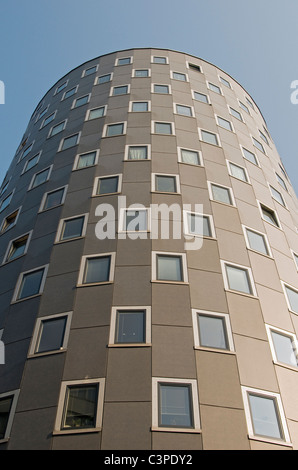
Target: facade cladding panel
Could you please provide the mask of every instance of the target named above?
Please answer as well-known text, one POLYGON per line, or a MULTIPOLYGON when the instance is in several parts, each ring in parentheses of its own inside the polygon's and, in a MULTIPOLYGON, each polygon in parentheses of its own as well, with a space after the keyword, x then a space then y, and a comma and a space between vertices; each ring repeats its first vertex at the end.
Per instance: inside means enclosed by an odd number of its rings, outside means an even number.
POLYGON ((98 449, 107 450, 144 449, 226 449, 298 449, 297 391, 298 387, 297 345, 298 283, 297 199, 259 108, 239 83, 214 65, 184 53, 159 49, 135 49, 106 54, 78 67, 59 80, 42 99, 33 114, 1 187, 0 214, 1 295, 0 334, 2 353, 0 369, 0 449, 98 449))

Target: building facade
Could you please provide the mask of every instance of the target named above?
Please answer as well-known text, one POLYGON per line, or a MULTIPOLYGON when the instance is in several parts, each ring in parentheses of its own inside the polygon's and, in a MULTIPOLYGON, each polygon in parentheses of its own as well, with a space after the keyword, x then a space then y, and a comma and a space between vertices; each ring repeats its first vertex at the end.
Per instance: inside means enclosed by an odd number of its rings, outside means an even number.
POLYGON ((228 74, 208 62, 180 52, 160 49, 136 49, 114 52, 84 63, 59 80, 45 95, 34 112, 1 187, 0 212, 1 311, 0 318, 0 449, 74 449, 131 450, 170 449, 215 450, 298 449, 298 373, 297 344, 298 322, 298 280, 297 199, 263 117, 252 97, 228 74))

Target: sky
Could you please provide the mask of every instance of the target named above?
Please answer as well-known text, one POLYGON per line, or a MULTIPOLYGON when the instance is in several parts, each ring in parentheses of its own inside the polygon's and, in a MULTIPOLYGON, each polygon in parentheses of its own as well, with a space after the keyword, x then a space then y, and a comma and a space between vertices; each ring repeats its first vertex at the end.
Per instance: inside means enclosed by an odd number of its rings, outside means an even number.
POLYGON ((124 49, 143 47, 152 47, 176 50, 199 57, 221 68, 239 82, 257 103, 266 121, 269 130, 296 192, 298 194, 298 64, 297 56, 298 42, 298 0, 292 0, 124 0, 115 0, 111 2, 104 0, 0 0, 0 80, 5 86, 5 103, 0 105, 0 185, 3 179, 27 126, 32 113, 44 94, 64 75, 77 66, 100 55, 124 49), (297 80, 297 94, 290 85, 297 80))

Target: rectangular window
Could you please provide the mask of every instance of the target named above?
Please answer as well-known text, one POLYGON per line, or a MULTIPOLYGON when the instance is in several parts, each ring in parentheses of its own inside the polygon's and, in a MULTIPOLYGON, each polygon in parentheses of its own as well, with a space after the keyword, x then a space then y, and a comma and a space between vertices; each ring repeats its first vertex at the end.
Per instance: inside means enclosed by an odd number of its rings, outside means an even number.
POLYGON ((98 65, 94 65, 96 66, 93 66, 89 68, 84 70, 82 76, 83 77, 85 77, 93 74, 97 71, 98 67, 98 65))
POLYGON ((27 272, 21 273, 17 282, 15 290, 12 301, 14 302, 27 299, 41 294, 43 290, 45 279, 47 272, 48 266, 43 266, 27 272))
POLYGON ((297 339, 295 335, 286 331, 266 325, 266 328, 273 358, 274 361, 278 363, 297 368, 298 364, 297 351, 298 353, 298 346, 297 339))
POLYGON ((166 94, 170 94, 171 92, 170 87, 169 85, 157 84, 153 84, 152 87, 152 92, 155 93, 166 94))
POLYGON ((22 174, 28 171, 35 166, 39 161, 39 157, 40 159, 41 152, 39 152, 39 153, 29 159, 25 164, 23 169, 22 174))
POLYGON ((96 84, 101 84, 109 82, 112 80, 112 74, 107 74, 97 77, 96 82, 96 84))
POLYGON ((248 176, 247 172, 245 168, 235 164, 229 161, 227 161, 229 171, 230 175, 244 182, 249 182, 248 176))
POLYGON ((59 242, 67 241, 83 237, 85 235, 86 231, 88 218, 88 214, 81 215, 75 216, 68 218, 62 219, 59 224, 56 239, 56 243, 59 242))
POLYGON ((66 120, 52 127, 49 132, 48 137, 48 138, 52 137, 56 135, 64 130, 66 126, 67 120, 66 120))
POLYGON ((246 97, 246 101, 253 110, 254 108, 253 103, 246 97))
POLYGON ((263 134, 259 129, 259 134, 263 141, 269 146, 269 142, 265 134, 263 134))
POLYGON ((150 102, 146 101, 136 101, 134 102, 130 102, 129 107, 129 111, 132 112, 145 112, 150 111, 150 102))
POLYGON ((263 146, 258 140, 253 137, 252 136, 252 140, 255 147, 263 153, 266 154, 265 150, 263 146))
POLYGON ((199 236, 214 238, 215 236, 215 231, 213 221, 211 216, 192 212, 184 211, 184 228, 186 235, 199 236))
POLYGON ((132 57, 128 57, 124 58, 118 58, 116 62, 117 67, 118 66, 127 65, 132 63, 132 57))
POLYGON ((287 188, 287 187, 283 179, 276 173, 276 177, 279 184, 287 191, 288 191, 287 188))
POLYGON ((60 93, 63 89, 65 89, 68 83, 68 80, 64 82, 56 88, 55 93, 56 94, 60 93))
POLYGON ((29 186, 28 190, 35 188, 40 185, 48 181, 49 180, 52 168, 52 166, 51 166, 47 168, 43 170, 42 170, 34 175, 29 186))
POLYGON ((244 110, 245 110, 246 113, 250 114, 249 110, 245 104, 243 102, 239 101, 239 106, 244 110))
POLYGON ((8 207, 12 199, 14 191, 13 191, 0 202, 0 212, 1 212, 8 207))
POLYGON ((222 95, 222 92, 220 87, 210 82, 207 82, 207 85, 210 90, 218 94, 222 95))
POLYGON ((208 184, 210 195, 211 200, 219 202, 230 205, 235 205, 233 194, 231 188, 223 186, 208 182, 208 184))
POLYGON ((192 311, 194 332, 195 348, 209 348, 230 351, 234 351, 232 332, 228 314, 193 309, 192 311))
POLYGON ((175 134, 174 127, 174 123, 168 122, 159 122, 153 121, 152 126, 152 132, 156 134, 165 135, 173 135, 175 134))
POLYGON ((219 116, 216 116, 216 119, 219 126, 223 128, 232 132, 234 132, 233 126, 231 122, 219 116))
POLYGON ((223 261, 221 261, 225 287, 227 290, 231 290, 237 292, 256 296, 256 292, 255 287, 253 282, 251 269, 246 267, 223 261))
POLYGON ((126 94, 130 93, 129 92, 129 85, 121 85, 123 86, 118 86, 112 87, 111 91, 111 95, 114 96, 126 94))
POLYGON ((126 146, 125 153, 125 159, 128 160, 148 160, 150 157, 150 145, 136 145, 130 146, 126 146))
POLYGON ((133 77, 143 78, 151 76, 150 75, 150 70, 148 69, 137 69, 133 70, 133 77))
POLYGON ((277 215, 275 211, 267 207, 260 203, 259 205, 261 213, 262 218, 266 221, 272 225, 276 226, 276 227, 280 228, 280 226, 277 215))
POLYGON ((78 86, 77 86, 75 87, 74 87, 67 91, 63 94, 62 100, 64 100, 72 96, 77 93, 78 86))
POLYGON ((77 108, 84 105, 88 103, 90 99, 90 94, 77 98, 76 101, 75 99, 72 105, 72 109, 75 108, 77 108))
POLYGON ((56 110, 55 112, 51 114, 51 115, 44 119, 41 125, 40 129, 44 128, 46 126, 55 119, 56 114, 56 110))
POLYGON ((275 189, 275 188, 270 185, 269 186, 271 193, 272 196, 277 202, 285 207, 286 206, 283 197, 280 192, 275 189))
POLYGON ((295 264, 298 271, 298 254, 296 253, 291 250, 292 252, 292 253, 295 263, 295 264))
POLYGON ((29 357, 38 354, 42 354, 63 351, 66 349, 69 335, 70 325, 72 314, 72 312, 68 312, 62 314, 49 316, 38 318, 36 324, 29 352, 29 357))
POLYGON ((266 235, 262 233, 247 227, 243 226, 244 233, 246 241, 247 246, 248 248, 268 256, 272 256, 270 250, 266 235))
POLYGON ((145 345, 149 345, 151 342, 151 307, 137 307, 113 307, 111 317, 111 325, 109 341, 109 345, 145 345))
POLYGON ((168 58, 163 56, 155 56, 152 58, 152 62, 156 64, 167 64, 168 62, 168 58))
POLYGON ((200 421, 198 403, 197 385, 195 380, 187 379, 153 378, 153 395, 152 399, 153 403, 153 421, 152 426, 153 430, 159 429, 161 430, 182 432, 191 430, 200 432, 200 421))
POLYGON ((27 252, 31 237, 32 233, 33 232, 28 233, 10 241, 6 252, 4 258, 4 263, 10 261, 14 260, 22 256, 27 252))
POLYGON ((70 136, 64 138, 60 143, 58 151, 61 151, 66 150, 77 145, 79 142, 80 137, 80 133, 77 133, 70 136))
POLYGON ((206 143, 218 146, 220 146, 220 140, 218 134, 206 130, 200 129, 199 128, 199 132, 200 140, 206 143))
POLYGON ((258 166, 259 166, 259 164, 256 155, 252 152, 243 147, 241 147, 243 156, 245 159, 258 166))
POLYGON ((87 111, 86 120, 91 120, 99 118, 105 116, 106 112, 106 106, 102 106, 98 108, 94 108, 87 111))
POLYGON ((187 268, 186 263, 186 255, 184 254, 165 252, 152 252, 152 277, 153 281, 185 282, 188 282, 187 268))
POLYGON ((208 95, 195 91, 193 91, 193 97, 194 99, 203 103, 209 104, 210 103, 208 95))
POLYGON ((186 74, 184 73, 176 72, 172 72, 172 79, 178 80, 181 81, 188 81, 188 78, 186 74))
POLYGON ((189 69, 197 72, 202 73, 202 70, 200 66, 195 64, 189 63, 187 64, 189 69))
POLYGON ((76 170, 86 168, 92 166, 96 164, 98 160, 98 154, 99 154, 98 150, 94 151, 93 151, 82 154, 77 155, 76 159, 75 160, 73 169, 76 170))
POLYGON ((112 282, 114 277, 114 273, 115 253, 110 253, 106 254, 94 255, 83 256, 78 280, 78 286, 91 285, 112 282))
POLYGON ((231 89, 231 85, 229 81, 224 78, 220 76, 219 78, 220 82, 226 86, 226 87, 231 89))
POLYGON ((230 113, 233 116, 237 119, 243 122, 244 122, 243 118, 240 112, 236 110, 233 108, 229 107, 230 113))
POLYGON ((64 203, 64 202, 66 195, 67 186, 65 186, 46 193, 44 194, 39 211, 39 212, 51 209, 55 207, 59 206, 64 203))
POLYGON ((120 122, 122 123, 117 123, 105 125, 103 133, 104 138, 105 137, 111 137, 120 135, 124 135, 126 131, 126 122, 120 122))
POLYGON ((195 116, 194 115, 194 113, 192 107, 178 104, 175 104, 175 112, 180 115, 191 117, 195 116))
POLYGON ((33 144, 35 143, 31 143, 23 152, 20 158, 20 160, 21 160, 27 156, 31 151, 33 147, 33 144))
POLYGON ((158 174, 152 174, 152 191, 155 191, 169 193, 180 193, 180 187, 178 175, 158 174))
POLYGON ((3 440, 9 439, 15 411, 19 393, 18 389, 17 391, 8 392, 0 395, 0 441, 3 440))
POLYGON ((0 233, 1 234, 5 233, 8 230, 14 226, 15 226, 20 212, 20 208, 18 209, 4 218, 1 224, 0 233))
POLYGON ((178 160, 180 163, 184 163, 194 165, 202 165, 202 161, 201 152, 197 150, 188 149, 184 148, 178 148, 178 160))
POLYGON ((132 209, 120 209, 119 226, 119 231, 130 232, 148 232, 150 224, 149 223, 149 210, 145 208, 134 208, 132 209))
POLYGON ((289 310, 295 313, 298 313, 298 290, 295 288, 284 283, 282 283, 283 288, 285 293, 288 306, 289 310))
POLYGON ((96 178, 95 180, 93 192, 93 196, 100 195, 114 194, 117 193, 121 192, 122 175, 117 174, 119 175, 112 175, 100 177, 96 178))

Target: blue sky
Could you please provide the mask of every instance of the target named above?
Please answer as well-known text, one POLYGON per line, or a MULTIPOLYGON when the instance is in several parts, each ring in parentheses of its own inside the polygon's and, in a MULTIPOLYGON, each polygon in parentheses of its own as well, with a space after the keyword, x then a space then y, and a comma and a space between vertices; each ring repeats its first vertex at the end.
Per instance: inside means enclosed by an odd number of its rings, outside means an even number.
POLYGON ((220 67, 240 82, 256 101, 265 117, 270 132, 297 194, 298 188, 298 104, 291 104, 291 82, 298 79, 297 47, 298 43, 298 0, 182 0, 116 0, 109 2, 102 0, 0 0, 0 80, 5 83, 5 104, 0 104, 0 184, 3 179, 33 111, 39 101, 46 92, 61 76, 82 63, 100 55, 122 49, 141 47, 156 47, 173 49, 195 55, 220 67))

